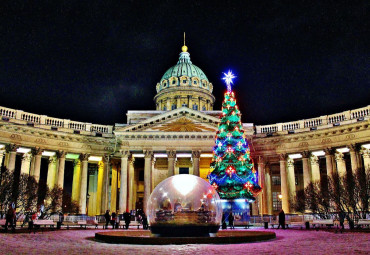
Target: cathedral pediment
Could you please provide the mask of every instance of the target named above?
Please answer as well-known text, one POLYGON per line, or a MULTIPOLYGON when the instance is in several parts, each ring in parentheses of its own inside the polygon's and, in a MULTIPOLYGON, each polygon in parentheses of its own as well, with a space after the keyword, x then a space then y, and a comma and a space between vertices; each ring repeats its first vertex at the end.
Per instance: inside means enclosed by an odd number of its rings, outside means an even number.
POLYGON ((115 133, 118 134, 122 132, 126 133, 127 132, 216 132, 219 119, 201 112, 184 107, 178 109, 166 112, 132 125, 125 126, 125 127, 116 128, 115 133))

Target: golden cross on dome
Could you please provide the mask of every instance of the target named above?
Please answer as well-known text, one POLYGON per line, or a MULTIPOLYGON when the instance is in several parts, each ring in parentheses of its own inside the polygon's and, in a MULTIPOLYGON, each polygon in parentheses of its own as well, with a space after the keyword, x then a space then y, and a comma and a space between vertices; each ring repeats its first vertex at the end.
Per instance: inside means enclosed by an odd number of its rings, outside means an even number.
POLYGON ((187 52, 188 48, 185 43, 185 31, 184 33, 184 45, 182 47, 182 52, 187 52))

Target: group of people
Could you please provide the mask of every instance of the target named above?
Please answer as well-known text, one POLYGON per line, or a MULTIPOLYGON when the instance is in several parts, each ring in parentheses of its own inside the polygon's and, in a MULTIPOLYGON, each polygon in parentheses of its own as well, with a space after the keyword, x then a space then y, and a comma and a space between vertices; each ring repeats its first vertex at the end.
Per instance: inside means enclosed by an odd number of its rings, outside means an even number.
MULTIPOLYGON (((105 228, 108 229, 108 225, 111 224, 113 229, 118 229, 119 223, 119 219, 117 218, 117 214, 114 212, 113 211, 111 215, 108 209, 104 215, 104 217, 106 221, 105 228)), ((143 225, 143 229, 148 229, 148 222, 147 217, 143 211, 141 210, 140 209, 137 213, 137 221, 141 223, 143 225)), ((127 210, 123 215, 123 219, 125 223, 125 229, 128 229, 131 221, 131 214, 127 210)))

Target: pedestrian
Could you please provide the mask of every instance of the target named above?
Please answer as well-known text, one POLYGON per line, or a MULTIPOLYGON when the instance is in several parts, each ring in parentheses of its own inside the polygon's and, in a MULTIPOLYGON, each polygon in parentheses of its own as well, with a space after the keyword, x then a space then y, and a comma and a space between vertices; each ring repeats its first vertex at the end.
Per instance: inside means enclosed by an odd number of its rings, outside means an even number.
POLYGON ((131 220, 131 216, 128 210, 123 214, 123 215, 125 223, 125 228, 128 229, 129 227, 130 222, 131 220))
POLYGON ((147 217, 143 211, 142 216, 142 220, 143 228, 144 230, 148 229, 148 222, 147 217))
POLYGON ((110 213, 109 215, 109 210, 106 210, 106 214, 105 212, 104 217, 106 222, 105 223, 105 228, 108 229, 108 226, 110 222, 111 218, 110 213))
POLYGON ((285 230, 285 214, 283 210, 282 209, 279 213, 278 218, 279 221, 278 230, 281 225, 283 230, 284 228, 285 230))
POLYGON ((229 225, 230 229, 235 229, 234 224, 234 217, 231 211, 228 217, 229 225))
POLYGON ((341 211, 339 214, 339 217, 340 225, 342 228, 343 230, 344 228, 344 224, 345 216, 346 216, 345 212, 341 211))
POLYGON ((15 210, 13 208, 11 204, 10 204, 8 208, 8 210, 6 214, 6 216, 5 231, 9 230, 8 229, 8 225, 10 222, 10 226, 13 232, 15 231, 15 228, 14 223, 16 218, 15 214, 15 210))
POLYGON ((114 212, 112 212, 111 219, 112 228, 115 229, 116 227, 116 213, 114 212))
POLYGON ((224 212, 222 215, 222 229, 226 229, 227 227, 226 220, 226 216, 224 212))

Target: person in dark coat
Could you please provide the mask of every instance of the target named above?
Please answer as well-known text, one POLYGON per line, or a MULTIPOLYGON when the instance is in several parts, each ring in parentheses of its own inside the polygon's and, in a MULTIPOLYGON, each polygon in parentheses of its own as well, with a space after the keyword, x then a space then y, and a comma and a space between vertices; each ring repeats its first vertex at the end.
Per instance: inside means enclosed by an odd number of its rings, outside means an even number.
POLYGON ((146 229, 144 230, 148 229, 148 222, 147 217, 143 211, 142 215, 142 219, 143 229, 146 229))
POLYGON ((222 215, 222 229, 226 229, 227 228, 226 221, 226 216, 224 212, 222 215))
POLYGON ((341 211, 339 214, 339 219, 341 228, 344 229, 344 221, 346 216, 345 212, 341 211))
POLYGON ((278 217, 279 221, 278 230, 281 225, 283 230, 284 228, 285 230, 285 214, 283 210, 281 210, 278 217))
POLYGON ((109 210, 106 210, 106 213, 104 214, 105 222, 106 220, 105 228, 108 229, 108 226, 110 222, 111 218, 110 213, 109 215, 109 210))
POLYGON ((229 225, 230 229, 235 229, 234 224, 234 217, 231 211, 228 217, 229 225))
POLYGON ((116 227, 116 213, 114 212, 112 212, 111 219, 111 224, 113 229, 117 228, 116 227))
POLYGON ((127 210, 123 215, 125 223, 125 228, 128 229, 129 227, 129 226, 131 219, 131 215, 127 210))
POLYGON ((15 214, 15 210, 13 209, 12 205, 9 205, 8 212, 7 210, 6 216, 5 231, 9 230, 8 229, 8 225, 10 222, 10 226, 13 232, 14 230, 15 232, 15 228, 14 223, 16 218, 15 214))

